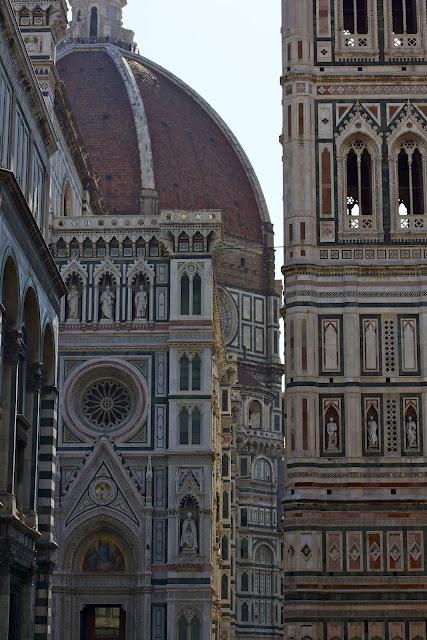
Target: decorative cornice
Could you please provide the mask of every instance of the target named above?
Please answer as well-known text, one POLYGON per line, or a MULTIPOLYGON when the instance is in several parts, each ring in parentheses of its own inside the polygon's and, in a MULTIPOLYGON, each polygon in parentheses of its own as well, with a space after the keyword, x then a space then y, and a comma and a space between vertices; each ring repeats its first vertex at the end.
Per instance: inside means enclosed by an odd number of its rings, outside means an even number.
MULTIPOLYGON (((38 261, 43 265, 49 276, 50 282, 48 289, 54 289, 56 295, 61 298, 66 292, 66 288, 58 270, 52 255, 49 250, 40 229, 35 220, 32 214, 13 173, 4 169, 0 169, 0 203, 4 194, 2 192, 7 191, 11 197, 14 207, 14 220, 20 218, 27 233, 26 233, 31 243, 34 243, 38 261)), ((3 204, 3 211, 8 217, 9 213, 3 204)))

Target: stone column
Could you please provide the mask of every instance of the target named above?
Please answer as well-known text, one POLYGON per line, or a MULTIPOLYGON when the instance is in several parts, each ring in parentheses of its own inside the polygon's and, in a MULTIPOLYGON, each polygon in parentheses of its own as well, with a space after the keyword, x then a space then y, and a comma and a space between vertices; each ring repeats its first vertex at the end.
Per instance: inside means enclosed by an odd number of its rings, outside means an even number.
POLYGON ((42 543, 37 545, 37 556, 38 560, 36 590, 35 624, 34 633, 34 640, 50 640, 52 637, 52 583, 51 579, 54 569, 55 564, 53 559, 57 546, 56 544, 45 545, 42 543))
POLYGON ((3 315, 5 310, 4 306, 0 303, 0 424, 2 424, 2 382, 3 378, 2 374, 3 370, 3 350, 2 352, 3 344, 2 340, 3 338, 3 329, 4 331, 3 322, 3 315))
POLYGON ((56 468, 57 424, 58 389, 54 386, 42 386, 41 395, 38 483, 37 498, 37 509, 39 520, 39 530, 42 536, 37 544, 38 572, 36 590, 35 640, 49 640, 52 636, 52 577, 55 565, 54 557, 57 546, 53 539, 54 525, 54 507, 56 468))
POLYGON ((18 375, 19 361, 25 352, 25 347, 21 331, 14 330, 4 334, 3 357, 3 390, 2 423, 0 447, 0 493, 12 494, 14 489, 15 458, 16 436, 16 420, 18 385, 18 375))
MULTIPOLYGON (((8 638, 9 632, 9 620, 10 598, 10 569, 8 563, 4 557, 3 561, 0 565, 0 638, 8 638)), ((5 533, 0 526, 0 540, 5 533)))
POLYGON ((35 577, 32 571, 29 576, 22 582, 20 614, 21 620, 21 637, 24 639, 30 639, 34 637, 34 621, 35 589, 35 577))
POLYGON ((35 514, 36 510, 36 494, 37 488, 38 466, 39 431, 40 415, 40 399, 42 379, 42 364, 37 362, 30 365, 28 385, 29 390, 32 394, 32 423, 31 446, 31 456, 29 468, 26 472, 30 474, 28 481, 28 489, 26 497, 26 510, 35 514))

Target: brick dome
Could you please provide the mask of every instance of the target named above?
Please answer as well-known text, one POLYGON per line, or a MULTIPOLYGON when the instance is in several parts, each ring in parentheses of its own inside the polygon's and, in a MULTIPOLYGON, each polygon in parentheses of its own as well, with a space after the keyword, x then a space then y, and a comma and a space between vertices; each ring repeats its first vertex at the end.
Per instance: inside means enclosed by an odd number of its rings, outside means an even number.
POLYGON ((262 193, 250 163, 235 138, 215 112, 190 88, 171 74, 148 60, 109 44, 83 45, 72 44, 65 47, 61 53, 57 65, 59 74, 64 83, 94 167, 98 175, 106 204, 110 213, 133 214, 141 211, 141 199, 157 193, 160 209, 222 209, 225 234, 256 242, 263 242, 262 222, 270 222, 262 193))

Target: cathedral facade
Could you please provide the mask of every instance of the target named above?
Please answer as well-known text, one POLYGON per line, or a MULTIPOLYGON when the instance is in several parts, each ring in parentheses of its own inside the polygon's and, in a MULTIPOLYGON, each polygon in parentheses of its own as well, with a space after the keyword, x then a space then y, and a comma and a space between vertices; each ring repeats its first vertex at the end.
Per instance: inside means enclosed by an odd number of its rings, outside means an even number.
POLYGON ((427 163, 426 4, 416 0, 283 0, 283 62, 284 154, 286 358, 287 394, 284 574, 285 578, 285 639, 409 640, 426 638, 427 606, 425 588, 426 503, 424 497, 426 437, 426 283, 427 163))
MULTIPOLYGON (((21 455, 20 434, 33 425, 32 447, 24 447, 23 462, 41 458, 25 468, 36 487, 29 491, 37 507, 21 506, 21 489, 5 474, 0 502, 17 520, 17 530, 28 527, 28 567, 13 566, 1 582, 1 629, 8 640, 93 640, 176 640, 275 639, 283 636, 280 507, 283 445, 279 340, 280 283, 275 282, 273 232, 264 198, 252 167, 235 137, 211 107, 180 79, 138 54, 132 32, 122 26, 123 0, 72 0, 72 22, 68 25, 65 1, 6 0, 4 8, 16 36, 8 58, 1 56, 7 75, 13 79, 14 57, 21 56, 35 96, 26 116, 32 150, 38 126, 45 126, 39 137, 52 146, 38 150, 44 162, 44 217, 33 211, 31 225, 38 222, 44 248, 22 245, 14 264, 26 273, 26 261, 38 256, 46 273, 38 295, 47 309, 38 315, 23 302, 19 323, 10 310, 12 240, 6 242, 1 300, 4 317, 2 344, 19 328, 32 340, 31 319, 44 318, 40 328, 52 325, 52 344, 46 356, 31 357, 29 364, 52 361, 48 380, 41 385, 41 420, 36 432, 38 389, 35 385, 26 422, 8 400, 2 402, 2 433, 18 433, 8 450, 1 441, 2 460, 21 455), (34 103, 45 118, 33 123, 34 103)), ((4 166, 16 173, 15 198, 25 191, 16 161, 4 166)), ((9 360, 2 358, 3 390, 11 394, 9 360)), ((27 292, 22 278, 22 301, 27 292)), ((0 510, 0 525, 7 516, 0 510)))

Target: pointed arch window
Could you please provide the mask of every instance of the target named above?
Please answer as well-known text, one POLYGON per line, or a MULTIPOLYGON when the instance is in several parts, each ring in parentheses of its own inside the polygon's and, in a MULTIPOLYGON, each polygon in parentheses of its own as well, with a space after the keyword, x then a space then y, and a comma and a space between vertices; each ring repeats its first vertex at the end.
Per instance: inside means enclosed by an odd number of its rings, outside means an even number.
POLYGON ((397 159, 397 171, 399 195, 398 198, 398 210, 401 229, 410 228, 411 225, 408 216, 415 215, 423 215, 425 212, 425 186, 426 160, 421 153, 416 140, 414 139, 408 139, 401 144, 397 159))
POLYGON ((189 379, 190 361, 189 356, 185 355, 180 358, 180 391, 189 391, 189 379))
POLYGON ((228 519, 230 514, 229 511, 230 511, 229 506, 229 496, 228 492, 224 492, 223 494, 222 511, 222 515, 224 519, 228 519))
MULTIPOLYGON (((393 34, 397 35, 408 34, 418 34, 417 5, 417 0, 392 0, 392 22, 393 34)), ((395 41, 395 46, 400 46, 396 43, 395 41)))
POLYGON ((360 139, 356 139, 352 144, 347 154, 346 163, 346 192, 347 212, 352 218, 350 222, 350 228, 356 229, 361 226, 359 216, 372 216, 372 159, 370 154, 364 141, 360 139))
POLYGON ((91 9, 90 18, 90 39, 92 40, 96 40, 98 36, 98 11, 96 7, 92 7, 91 9))
POLYGON ((344 31, 348 34, 368 34, 368 11, 367 0, 343 0, 343 19, 344 31))
POLYGON ((224 535, 222 538, 221 545, 221 557, 223 561, 228 561, 229 559, 229 544, 228 537, 224 535))
POLYGON ((356 104, 354 111, 354 120, 351 126, 353 132, 346 137, 344 132, 342 142, 338 142, 337 149, 339 213, 339 237, 346 240, 363 235, 373 240, 382 240, 384 233, 382 222, 382 152, 379 140, 374 131, 368 132, 362 131, 355 133, 354 131, 363 128, 366 122, 362 105, 356 104))
POLYGON ((247 573, 243 573, 241 576, 241 591, 244 592, 248 592, 249 590, 249 578, 247 573))
POLYGON ((228 478, 229 474, 230 467, 229 462, 229 455, 225 452, 222 456, 222 477, 224 478, 228 478))
POLYGON ((180 439, 179 441, 181 445, 189 445, 189 410, 185 407, 181 409, 179 416, 180 439))
POLYGON ((180 381, 180 391, 201 391, 201 357, 197 354, 192 356, 187 354, 183 354, 180 359, 179 363, 180 381))
POLYGON ((228 599, 229 595, 228 582, 228 578, 226 574, 223 574, 221 580, 221 598, 224 599, 228 599))
POLYGON ((201 625, 199 617, 195 614, 190 620, 187 616, 183 615, 179 618, 178 625, 178 640, 201 640, 201 625))
POLYGON ((62 214, 64 217, 73 216, 73 201, 71 187, 69 181, 67 180, 64 186, 63 193, 62 214))
POLYGON ((191 369, 192 391, 201 391, 201 359, 199 355, 195 355, 191 362, 191 369))
POLYGON ((188 275, 184 274, 181 279, 181 315, 189 315, 190 311, 190 281, 188 275))
POLYGON ((196 270, 193 274, 185 272, 181 277, 180 288, 180 309, 181 315, 187 315, 200 316, 202 313, 202 280, 200 275, 196 270))
POLYGON ((242 622, 248 622, 249 618, 249 612, 248 605, 245 603, 244 602, 241 606, 241 618, 242 622))
POLYGON ((186 407, 182 407, 179 413, 179 445, 201 445, 201 429, 202 425, 200 408, 196 407, 190 408, 186 407))
POLYGON ((241 540, 240 547, 240 555, 241 559, 248 559, 249 551, 248 539, 244 538, 241 540))
POLYGON ((191 444, 196 445, 201 445, 201 415, 200 411, 197 407, 193 409, 191 417, 192 436, 192 440, 191 444))
POLYGON ((201 315, 201 277, 197 272, 193 278, 192 286, 193 284, 193 302, 192 307, 193 307, 192 311, 193 315, 201 315))

